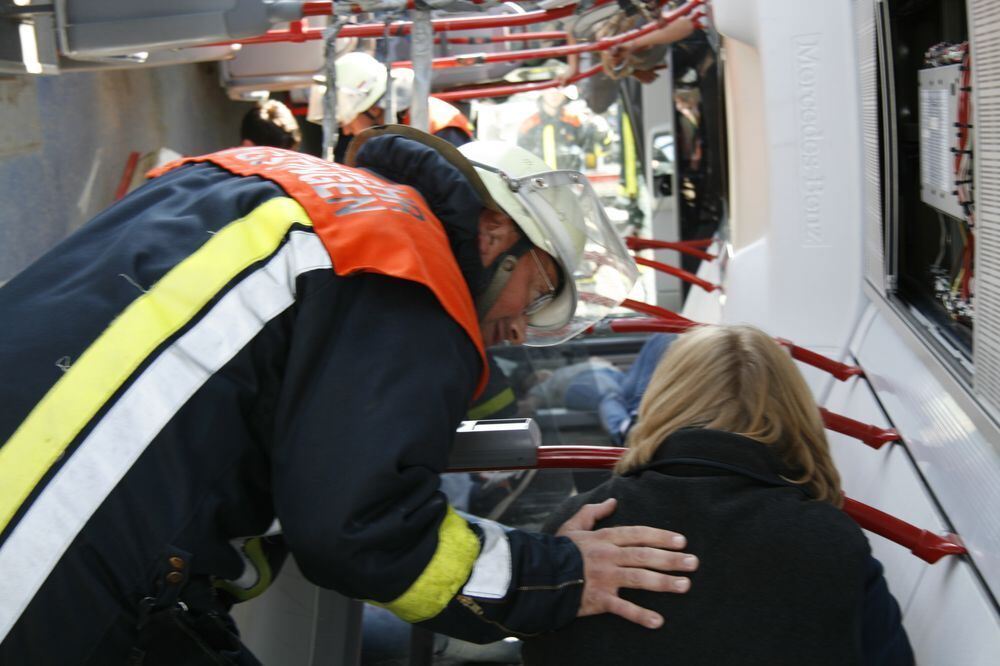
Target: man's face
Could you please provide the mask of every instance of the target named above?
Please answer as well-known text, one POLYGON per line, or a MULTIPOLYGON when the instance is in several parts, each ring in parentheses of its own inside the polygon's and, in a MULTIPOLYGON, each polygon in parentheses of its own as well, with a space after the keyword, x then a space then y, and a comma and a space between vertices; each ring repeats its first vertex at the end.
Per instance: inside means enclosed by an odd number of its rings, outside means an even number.
POLYGON ((549 115, 556 116, 560 108, 566 101, 566 99, 560 90, 547 90, 541 95, 542 105, 542 109, 549 115))
POLYGON ((375 106, 358 115, 355 119, 341 127, 341 133, 348 136, 354 136, 367 129, 377 125, 381 125, 384 113, 380 107, 375 106))
MULTIPOLYGON (((554 293, 554 286, 559 282, 559 270, 553 258, 542 250, 535 248, 520 257, 499 296, 480 322, 484 345, 488 347, 503 341, 518 344, 524 343, 528 316, 524 311, 542 297, 554 293)), ((480 252, 483 265, 489 265, 503 252, 511 248, 520 238, 519 232, 509 216, 485 209, 480 217, 480 252)))

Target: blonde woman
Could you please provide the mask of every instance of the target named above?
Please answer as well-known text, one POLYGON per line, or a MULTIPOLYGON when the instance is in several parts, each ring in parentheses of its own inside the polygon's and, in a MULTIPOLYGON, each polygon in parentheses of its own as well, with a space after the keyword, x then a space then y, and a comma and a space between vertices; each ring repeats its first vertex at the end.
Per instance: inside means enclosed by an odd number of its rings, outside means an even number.
POLYGON ((688 551, 699 555, 699 567, 682 586, 691 590, 685 595, 626 590, 622 598, 659 612, 667 620, 661 629, 650 631, 609 616, 579 618, 565 629, 526 642, 524 654, 527 666, 558 664, 797 664, 843 666, 854 664, 912 664, 913 658, 899 614, 860 528, 839 509, 842 499, 839 476, 832 460, 816 402, 788 354, 762 331, 748 326, 703 326, 679 337, 658 364, 639 408, 638 423, 629 434, 627 450, 610 481, 565 503, 551 518, 547 527, 554 529, 583 504, 617 498, 617 512, 600 526, 623 524, 647 525, 681 532, 688 537, 688 551))

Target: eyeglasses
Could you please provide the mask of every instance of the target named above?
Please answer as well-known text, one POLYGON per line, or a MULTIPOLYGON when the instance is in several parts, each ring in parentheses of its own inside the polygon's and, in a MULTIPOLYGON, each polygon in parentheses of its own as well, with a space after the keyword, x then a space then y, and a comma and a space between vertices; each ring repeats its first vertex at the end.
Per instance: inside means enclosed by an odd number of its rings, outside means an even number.
POLYGON ((556 288, 549 277, 544 267, 535 250, 531 249, 529 252, 534 262, 546 285, 546 292, 542 294, 527 305, 523 311, 524 315, 529 316, 536 314, 553 301, 556 295, 556 288))

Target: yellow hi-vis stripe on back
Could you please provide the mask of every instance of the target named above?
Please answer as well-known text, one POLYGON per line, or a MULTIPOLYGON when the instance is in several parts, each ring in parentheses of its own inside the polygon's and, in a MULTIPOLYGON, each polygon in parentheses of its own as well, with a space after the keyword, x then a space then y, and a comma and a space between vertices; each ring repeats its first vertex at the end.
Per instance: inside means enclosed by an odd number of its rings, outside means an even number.
POLYGON ((435 617, 445 608, 469 577, 480 551, 480 541, 468 524, 449 505, 446 515, 439 528, 437 548, 428 565, 407 591, 397 599, 382 605, 406 622, 415 623, 435 617))
POLYGON ((266 201, 245 217, 231 223, 215 234, 199 249, 180 262, 145 293, 132 302, 85 351, 46 394, 0 450, 0 531, 6 527, 20 506, 77 435, 154 350, 193 318, 223 288, 245 269, 276 251, 293 223, 312 226, 305 210, 292 199, 282 197, 266 201))

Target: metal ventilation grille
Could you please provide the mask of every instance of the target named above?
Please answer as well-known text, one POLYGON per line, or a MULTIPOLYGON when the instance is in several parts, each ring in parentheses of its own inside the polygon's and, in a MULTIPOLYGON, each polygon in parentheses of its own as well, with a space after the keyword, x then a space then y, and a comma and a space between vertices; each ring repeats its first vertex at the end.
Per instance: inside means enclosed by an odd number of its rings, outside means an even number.
POLYGON ((976 221, 976 271, 974 339, 975 391, 1000 419, 1000 4, 995 0, 970 0, 975 139, 974 150, 976 221))
POLYGON ((882 175, 880 153, 881 146, 879 132, 879 106, 875 6, 875 0, 856 0, 854 4, 855 31, 858 36, 857 44, 861 94, 864 167, 865 227, 865 276, 880 292, 884 292, 885 284, 881 181, 882 175))

